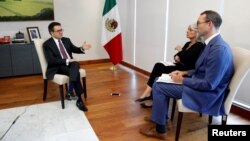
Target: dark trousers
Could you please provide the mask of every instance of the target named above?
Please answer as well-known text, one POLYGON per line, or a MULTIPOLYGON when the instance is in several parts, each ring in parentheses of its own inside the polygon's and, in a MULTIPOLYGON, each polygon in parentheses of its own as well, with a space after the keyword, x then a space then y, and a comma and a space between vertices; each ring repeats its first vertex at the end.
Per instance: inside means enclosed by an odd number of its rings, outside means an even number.
POLYGON ((79 69, 80 67, 78 62, 72 62, 67 66, 60 66, 57 73, 59 74, 63 74, 69 76, 70 82, 70 83, 74 83, 75 87, 74 89, 80 101, 81 99, 81 95, 84 91, 82 85, 81 86, 80 76, 79 69))
POLYGON ((151 87, 151 89, 155 80, 155 78, 160 77, 163 73, 167 73, 166 74, 173 72, 171 71, 179 70, 183 70, 183 67, 179 66, 180 65, 174 66, 165 66, 164 64, 160 63, 156 63, 154 66, 149 78, 149 81, 148 79, 147 85, 151 87))

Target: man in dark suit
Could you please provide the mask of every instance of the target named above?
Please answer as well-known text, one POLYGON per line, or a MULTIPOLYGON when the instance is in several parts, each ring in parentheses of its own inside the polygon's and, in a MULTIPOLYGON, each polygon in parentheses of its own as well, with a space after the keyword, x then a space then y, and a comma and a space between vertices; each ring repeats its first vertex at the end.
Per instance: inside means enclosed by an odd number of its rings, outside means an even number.
POLYGON ((198 32, 204 39, 206 44, 205 48, 203 52, 198 59, 195 65, 195 69, 187 71, 175 71, 170 74, 173 81, 181 84, 177 84, 163 83, 155 82, 153 86, 153 103, 152 114, 150 118, 156 124, 155 128, 149 128, 141 129, 140 132, 145 135, 151 137, 157 138, 165 140, 166 139, 165 130, 165 125, 167 121, 166 117, 168 117, 168 106, 169 98, 182 99, 183 105, 191 109, 200 113, 204 113, 209 115, 216 116, 224 114, 224 98, 226 97, 225 92, 232 77, 234 72, 233 59, 230 47, 222 38, 219 33, 219 28, 222 22, 220 15, 214 11, 209 10, 201 13, 198 19, 197 24, 198 32), (190 77, 183 77, 188 76, 190 77))
MULTIPOLYGON (((82 85, 81 85, 79 69, 80 67, 78 62, 79 60, 75 58, 73 58, 72 53, 85 53, 84 51, 92 47, 91 46, 91 45, 86 43, 85 41, 82 47, 77 47, 73 45, 69 38, 63 37, 63 30, 60 23, 56 22, 53 22, 49 24, 48 28, 49 32, 52 37, 48 39, 48 40, 44 42, 43 47, 46 59, 48 63, 47 69, 46 73, 47 79, 52 80, 55 74, 64 74, 69 76, 70 80, 69 86, 69 90, 70 92, 73 88, 74 89, 78 98, 76 105, 79 109, 83 111, 87 111, 88 110, 83 101, 82 100, 81 95, 84 91, 82 85)), ((65 99, 70 99, 71 94, 67 94, 65 99)))

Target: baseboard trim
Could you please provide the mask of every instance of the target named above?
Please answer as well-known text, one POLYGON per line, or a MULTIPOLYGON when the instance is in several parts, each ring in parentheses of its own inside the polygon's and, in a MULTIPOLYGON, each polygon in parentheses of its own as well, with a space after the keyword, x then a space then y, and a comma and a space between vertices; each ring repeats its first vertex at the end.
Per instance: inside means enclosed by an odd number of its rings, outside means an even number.
POLYGON ((102 63, 106 63, 111 62, 110 59, 95 59, 97 60, 92 60, 80 61, 80 65, 84 65, 93 64, 102 63))
POLYGON ((231 112, 240 116, 249 120, 250 118, 250 111, 247 109, 243 107, 236 105, 238 104, 233 104, 230 111, 231 112))
POLYGON ((126 62, 122 61, 120 64, 125 66, 138 72, 148 76, 150 75, 150 72, 144 70, 133 65, 126 62))

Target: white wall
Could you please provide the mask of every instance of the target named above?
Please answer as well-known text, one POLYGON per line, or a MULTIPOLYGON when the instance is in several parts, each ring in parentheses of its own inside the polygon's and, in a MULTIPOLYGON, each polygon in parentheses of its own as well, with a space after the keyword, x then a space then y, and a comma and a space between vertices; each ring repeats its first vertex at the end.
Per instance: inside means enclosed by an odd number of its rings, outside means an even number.
MULTIPOLYGON (((221 29, 221 34, 226 41, 232 46, 239 46, 250 50, 250 41, 248 36, 250 29, 250 13, 248 12, 250 1, 246 0, 205 0, 201 1, 193 0, 158 0, 157 2, 152 0, 135 0, 136 4, 136 9, 135 13, 131 12, 131 11, 126 14, 120 16, 133 17, 136 15, 136 21, 131 18, 124 23, 129 24, 136 23, 133 29, 131 24, 126 30, 127 33, 136 33, 135 38, 127 38, 124 40, 125 44, 130 45, 135 40, 135 46, 131 48, 131 46, 127 46, 129 49, 124 50, 124 61, 133 64, 133 60, 126 58, 131 57, 131 53, 135 53, 135 63, 134 65, 147 71, 151 71, 153 66, 158 61, 165 60, 172 60, 175 53, 174 48, 177 44, 183 45, 188 40, 186 37, 186 29, 189 24, 196 22, 199 15, 202 11, 210 9, 218 12, 222 15, 223 21, 221 29), (164 52, 164 41, 167 34, 166 49, 166 55, 164 52), (166 9, 169 13, 168 18, 168 23, 166 23, 166 9), (165 29, 168 29, 166 35, 165 33, 165 29), (169 6, 167 6, 167 2, 169 2, 169 6), (136 52, 133 52, 134 47, 136 52)), ((248 85, 250 80, 250 75, 248 75, 235 99, 237 101, 241 102, 250 106, 250 98, 248 93, 249 89, 248 85)), ((135 5, 130 2, 127 3, 130 5, 129 11, 135 5)))
MULTIPOLYGON (((236 47, 242 47, 247 49, 250 50, 250 39, 249 35, 250 31, 250 14, 249 9, 250 1, 248 0, 236 0, 238 1, 230 0, 225 0, 224 10, 223 23, 224 21, 223 27, 221 31, 226 41, 228 41, 231 46, 236 47)), ((242 85, 239 90, 238 94, 236 96, 235 100, 241 103, 248 105, 250 109, 250 98, 249 94, 250 88, 249 89, 250 78, 250 74, 248 74, 242 85)))
POLYGON ((69 2, 68 0, 55 0, 55 13, 56 21, 60 21, 63 25, 63 27, 65 30, 64 35, 71 38, 71 39, 76 45, 80 46, 85 40, 91 43, 92 47, 85 55, 74 55, 77 57, 85 59, 83 60, 88 60, 99 59, 108 58, 108 56, 106 52, 103 47, 101 47, 100 39, 101 37, 101 26, 102 14, 104 2, 104 0, 74 0, 69 2))
POLYGON ((221 2, 222 0, 204 0, 200 1, 194 0, 170 0, 169 9, 168 37, 167 46, 167 59, 165 60, 173 60, 173 56, 176 52, 174 49, 176 45, 183 45, 190 40, 186 38, 186 33, 188 25, 189 25, 196 22, 201 12, 210 9, 210 10, 214 10, 220 12, 221 2))
POLYGON ((135 39, 134 30, 134 23, 135 1, 128 0, 117 0, 117 3, 120 16, 121 28, 122 32, 123 48, 123 61, 133 64, 134 58, 133 59, 134 51, 134 37, 135 39))
POLYGON ((165 39, 166 15, 166 0, 157 0, 157 2, 154 0, 137 0, 136 15, 137 19, 136 20, 136 38, 135 51, 136 49, 135 56, 135 64, 136 66, 145 70, 151 71, 155 62, 163 60, 164 52, 161 50, 164 50, 165 39))

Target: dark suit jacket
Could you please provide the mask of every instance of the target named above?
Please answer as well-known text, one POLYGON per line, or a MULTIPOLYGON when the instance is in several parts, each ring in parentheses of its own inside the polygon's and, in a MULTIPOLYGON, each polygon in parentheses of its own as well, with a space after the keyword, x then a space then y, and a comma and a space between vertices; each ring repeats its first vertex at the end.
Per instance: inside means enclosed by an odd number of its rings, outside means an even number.
POLYGON ((194 44, 189 48, 188 47, 191 42, 188 42, 183 46, 182 51, 179 52, 173 57, 178 56, 179 56, 180 60, 181 63, 176 63, 176 65, 177 69, 175 70, 188 70, 193 69, 195 68, 195 64, 202 51, 204 50, 204 46, 203 43, 199 42, 197 42, 194 44))
POLYGON ((185 106, 198 112, 216 116, 224 114, 224 102, 225 96, 224 91, 226 90, 234 72, 233 58, 231 50, 228 44, 222 39, 220 35, 218 35, 212 39, 205 48, 203 52, 198 59, 195 65, 195 69, 188 73, 193 76, 190 78, 184 78, 183 82, 184 86, 182 98, 183 103, 185 106))
MULTIPOLYGON (((63 65, 66 66, 66 59, 62 59, 60 52, 53 38, 52 37, 43 43, 43 47, 45 56, 46 59, 48 64, 46 74, 47 79, 52 80, 55 74, 57 73, 59 66, 63 65)), ((63 37, 61 40, 67 52, 72 59, 72 53, 84 53, 80 48, 73 45, 69 38, 67 38, 63 37)))

